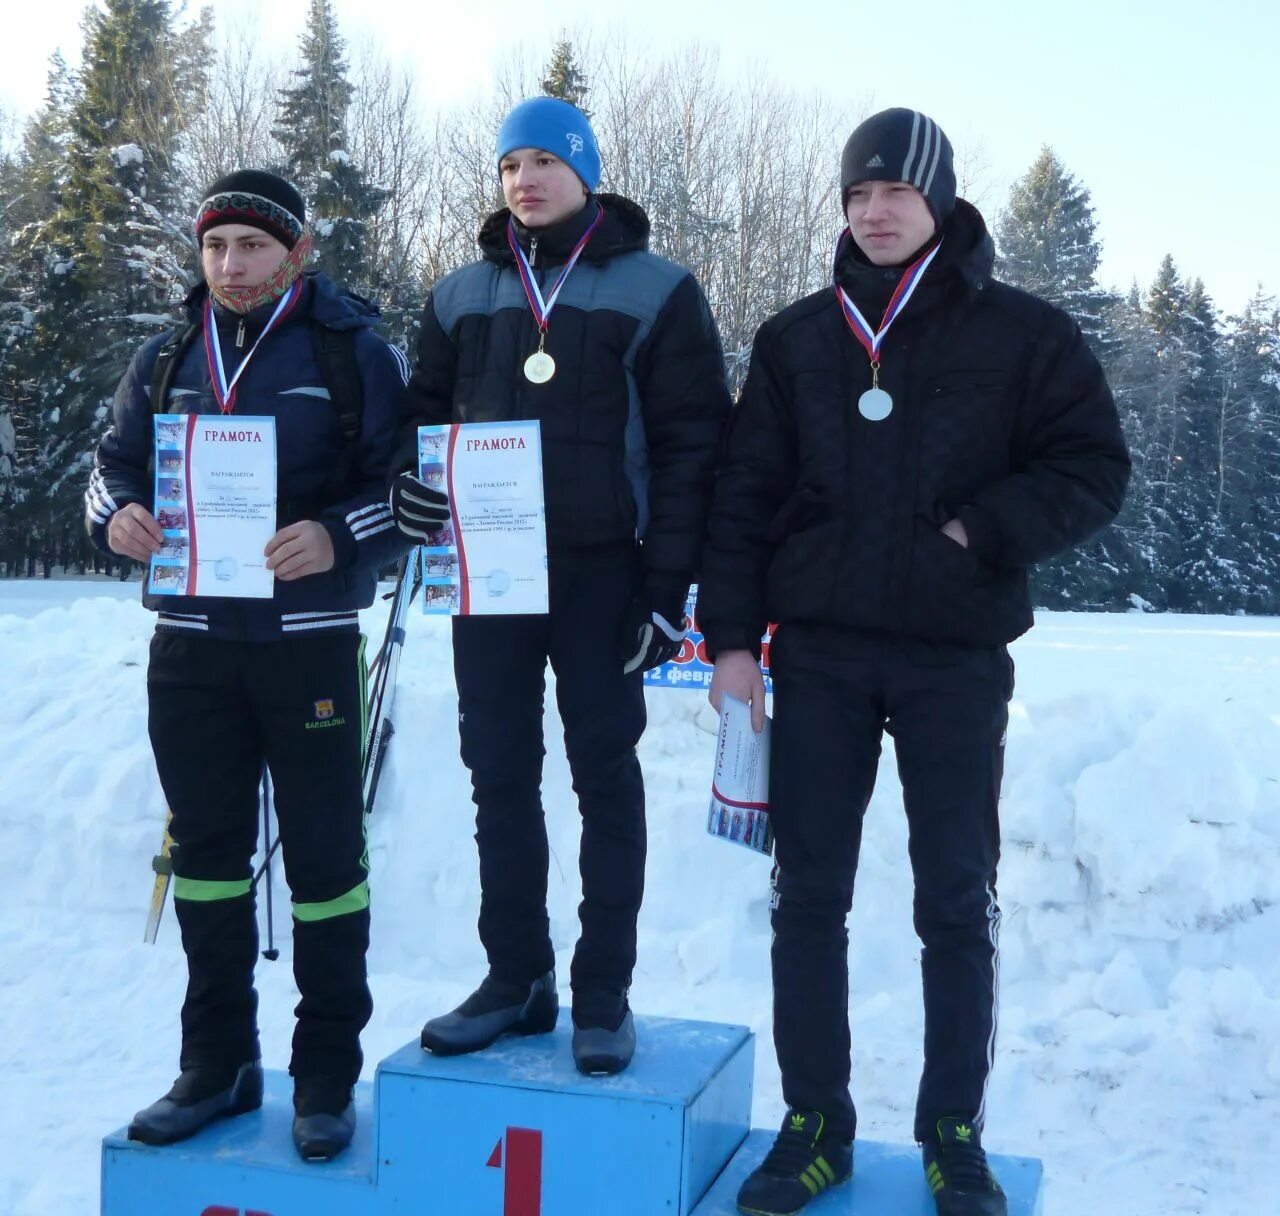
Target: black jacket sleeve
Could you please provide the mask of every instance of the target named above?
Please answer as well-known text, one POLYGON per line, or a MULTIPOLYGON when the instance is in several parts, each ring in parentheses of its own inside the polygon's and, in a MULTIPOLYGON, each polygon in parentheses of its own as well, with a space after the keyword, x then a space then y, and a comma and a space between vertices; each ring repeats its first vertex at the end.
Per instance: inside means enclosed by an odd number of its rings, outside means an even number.
POLYGON ((768 623, 766 594, 768 566, 775 547, 770 527, 796 482, 796 446, 793 415, 785 386, 777 373, 770 323, 766 323, 756 334, 748 374, 732 418, 715 487, 698 596, 699 625, 712 656, 731 649, 748 649, 759 657, 761 637, 768 623))
POLYGON ((1056 309, 1032 351, 1014 433, 1011 474, 983 488, 972 500, 955 508, 975 556, 997 566, 1026 567, 1086 541, 1103 529, 1119 513, 1130 472, 1130 460, 1111 391, 1077 324, 1056 309))
POLYGON ((725 378, 722 345, 705 296, 692 275, 686 275, 672 291, 637 353, 636 370, 649 463, 648 522, 641 543, 646 592, 655 606, 675 602, 682 606, 691 582, 696 578, 713 486, 716 460, 731 407, 725 378))
POLYGON ((118 385, 113 401, 111 424, 99 443, 85 496, 85 523, 91 541, 101 552, 113 555, 107 543, 107 528, 114 512, 133 502, 153 510, 154 484, 150 466, 154 445, 153 415, 150 400, 150 380, 160 347, 168 336, 167 332, 151 339, 138 350, 118 385))
POLYGON ((409 381, 400 397, 397 434, 389 466, 388 484, 405 471, 417 472, 417 431, 419 426, 448 424, 454 421, 452 405, 457 366, 457 350, 451 338, 440 325, 430 296, 425 304, 418 338, 416 357, 409 381))

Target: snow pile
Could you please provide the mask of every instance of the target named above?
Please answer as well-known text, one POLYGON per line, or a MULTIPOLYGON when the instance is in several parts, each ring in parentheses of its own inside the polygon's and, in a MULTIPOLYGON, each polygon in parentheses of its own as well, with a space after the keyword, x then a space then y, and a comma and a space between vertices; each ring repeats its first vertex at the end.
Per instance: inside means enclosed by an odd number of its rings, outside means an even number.
MULTIPOLYGON (((1011 712, 1003 808, 1001 1040, 989 1101, 988 1143, 997 1151, 1043 1156, 1049 1180, 1047 1216, 1087 1209, 1097 1216, 1252 1215, 1275 1208, 1269 1174, 1280 1118, 1280 621, 1050 614, 1014 649, 1019 682, 1011 712)), ((97 1210, 99 1138, 163 1091, 175 1073, 183 964, 170 911, 155 948, 139 941, 164 810, 146 740, 145 665, 152 620, 134 601, 137 585, 81 583, 0 583, 0 736, 5 740, 0 802, 0 849, 11 861, 10 895, 0 916, 0 1062, 8 1098, 0 1109, 0 1211, 10 1216, 87 1216, 97 1210)), ((474 925, 478 897, 468 779, 458 760, 447 623, 414 615, 402 664, 394 741, 370 832, 375 923, 370 973, 377 1009, 365 1041, 368 1066, 417 1035, 422 1020, 460 1000, 484 970, 474 925)), ((650 861, 633 1003, 640 1012, 744 1022, 758 1031, 756 1125, 776 1124, 783 1108, 770 1040, 768 862, 702 834, 716 721, 700 691, 653 689, 643 755, 650 811, 650 861)), ((866 828, 851 935, 854 1072, 861 1136, 909 1140, 922 1028, 901 800, 889 746, 866 828)), ((553 708, 549 713, 545 792, 553 851, 549 905, 564 978, 576 930, 578 820, 553 708)), ((293 1001, 287 924, 277 923, 283 962, 259 965, 264 1055, 272 1068, 287 1061, 293 1001)), ((369 615, 368 632, 380 639, 382 607, 369 615)))

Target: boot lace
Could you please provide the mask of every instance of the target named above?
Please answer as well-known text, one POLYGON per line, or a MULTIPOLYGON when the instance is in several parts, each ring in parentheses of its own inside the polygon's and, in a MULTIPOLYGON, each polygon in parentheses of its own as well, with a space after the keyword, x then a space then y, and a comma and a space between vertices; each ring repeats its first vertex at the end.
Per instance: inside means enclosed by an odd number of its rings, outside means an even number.
POLYGON ((991 1190, 991 1178, 985 1152, 980 1145, 956 1140, 944 1146, 942 1151, 949 1183, 957 1191, 978 1192, 991 1190))
POLYGON ((816 1153, 814 1137, 807 1127, 795 1128, 787 1121, 762 1164, 762 1172, 780 1177, 794 1177, 803 1172, 812 1161, 816 1153))

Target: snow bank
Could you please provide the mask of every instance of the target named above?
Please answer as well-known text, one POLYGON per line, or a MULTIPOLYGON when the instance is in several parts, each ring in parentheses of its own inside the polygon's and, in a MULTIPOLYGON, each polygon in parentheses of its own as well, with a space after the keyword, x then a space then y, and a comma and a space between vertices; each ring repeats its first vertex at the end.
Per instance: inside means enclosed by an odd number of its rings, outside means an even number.
MULTIPOLYGON (((1048 1216, 1088 1209, 1096 1216, 1251 1215, 1275 1208, 1269 1173, 1280 1123, 1280 622, 1129 614, 1105 617, 1050 614, 1014 649, 1019 681, 1010 716, 1004 818, 1001 1052, 990 1092, 988 1143, 999 1151, 1042 1155, 1049 1176, 1048 1216)), ((13 1216, 87 1216, 98 1209, 98 1138, 163 1091, 175 1073, 183 963, 170 911, 154 948, 140 942, 163 808, 146 741, 144 673, 152 620, 132 599, 138 588, 81 582, 0 584, 0 738, 4 738, 0 849, 13 869, 0 922, 0 1063, 8 1093, 0 1112, 0 1211, 13 1216)), ((476 872, 468 780, 458 761, 447 623, 414 615, 402 664, 395 737, 370 832, 375 918, 371 970, 377 1010, 365 1040, 369 1065, 416 1035, 423 1020, 465 996, 484 968, 475 932, 476 872)), ((650 727, 642 746, 650 811, 650 861, 633 1003, 640 1012, 747 1022, 758 1031, 756 1123, 775 1124, 783 1108, 770 1041, 768 862, 702 834, 715 720, 699 691, 650 690, 650 727)), ((851 934, 851 1004, 860 1135, 909 1140, 921 1033, 917 942, 912 934, 903 813, 889 748, 868 817, 851 934)), ((564 977, 576 931, 578 822, 554 711, 549 711, 545 792, 552 851, 549 911, 564 977)), ((270 1067, 287 1061, 293 1001, 286 924, 280 964, 260 964, 264 1053, 270 1067)), ((367 626, 380 639, 380 607, 367 626)))

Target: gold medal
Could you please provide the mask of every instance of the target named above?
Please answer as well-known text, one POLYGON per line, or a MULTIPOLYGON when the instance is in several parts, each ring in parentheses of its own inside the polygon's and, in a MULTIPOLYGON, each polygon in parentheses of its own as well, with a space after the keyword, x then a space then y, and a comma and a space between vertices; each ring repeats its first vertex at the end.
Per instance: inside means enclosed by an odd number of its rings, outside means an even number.
POLYGON ((556 368, 554 359, 543 350, 539 350, 527 358, 523 366, 524 374, 527 380, 536 384, 543 384, 551 380, 555 374, 556 368))

